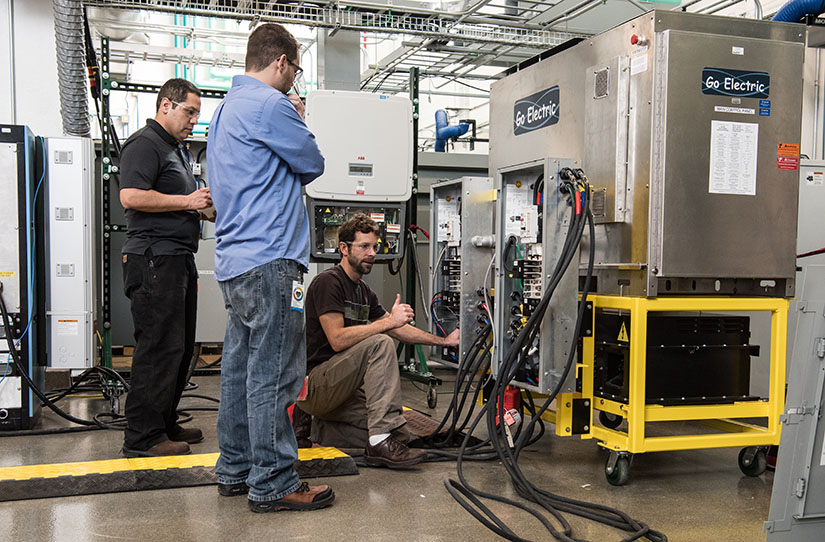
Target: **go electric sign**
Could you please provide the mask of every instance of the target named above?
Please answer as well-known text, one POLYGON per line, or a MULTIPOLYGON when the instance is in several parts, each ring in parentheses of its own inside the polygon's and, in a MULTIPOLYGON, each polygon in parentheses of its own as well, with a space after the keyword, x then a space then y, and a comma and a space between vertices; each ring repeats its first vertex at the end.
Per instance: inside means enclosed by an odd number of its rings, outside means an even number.
POLYGON ((754 98, 769 98, 770 74, 763 72, 753 72, 709 67, 705 67, 702 72, 702 79, 701 84, 703 94, 754 98))
POLYGON ((514 135, 520 135, 526 133, 558 123, 560 110, 559 97, 559 89, 558 85, 518 100, 514 104, 513 123, 514 135))

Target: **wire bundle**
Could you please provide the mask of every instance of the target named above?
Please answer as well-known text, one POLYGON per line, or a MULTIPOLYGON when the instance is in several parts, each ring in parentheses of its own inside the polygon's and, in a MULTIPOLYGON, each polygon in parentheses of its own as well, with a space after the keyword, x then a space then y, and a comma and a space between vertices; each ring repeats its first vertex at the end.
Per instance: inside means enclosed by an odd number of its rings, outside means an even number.
POLYGON ((541 417, 560 391, 575 361, 576 348, 571 348, 564 370, 552 392, 537 411, 528 393, 528 410, 532 417, 514 437, 513 446, 509 446, 505 423, 496 424, 500 413, 505 412, 504 392, 527 357, 528 352, 540 332, 540 325, 553 294, 565 272, 576 256, 586 225, 589 232, 589 255, 586 279, 578 311, 574 338, 578 339, 592 276, 595 252, 594 241, 595 229, 589 205, 589 185, 582 171, 564 168, 560 177, 567 182, 561 187, 571 195, 572 218, 559 259, 551 275, 542 298, 500 366, 490 398, 474 420, 460 448, 457 459, 458 481, 451 479, 445 481, 446 488, 461 506, 488 528, 503 538, 514 541, 526 540, 514 532, 479 499, 489 499, 519 508, 538 519, 554 539, 569 542, 581 542, 572 535, 572 528, 563 513, 574 514, 631 533, 623 542, 638 540, 644 537, 653 542, 665 542, 667 537, 619 510, 610 507, 563 497, 537 487, 525 476, 518 464, 519 455, 524 448, 541 438, 543 431, 541 417), (525 499, 538 505, 541 509, 536 509, 524 503, 479 490, 470 485, 464 476, 463 463, 472 447, 468 446, 471 435, 482 419, 486 420, 490 444, 509 475, 518 494, 525 499), (534 435, 537 423, 539 431, 534 435))
MULTIPOLYGON (((492 324, 487 324, 478 335, 459 364, 451 401, 444 416, 436 429, 424 439, 429 446, 437 449, 430 452, 431 460, 457 459, 457 453, 437 450, 438 448, 455 447, 455 439, 466 429, 476 407, 478 394, 484 385, 482 379, 488 377, 491 361, 491 348, 492 324), (464 413, 468 399, 470 400, 468 409, 464 413)), ((497 456, 489 444, 489 439, 468 447, 466 452, 479 456, 474 459, 493 459, 497 456)))

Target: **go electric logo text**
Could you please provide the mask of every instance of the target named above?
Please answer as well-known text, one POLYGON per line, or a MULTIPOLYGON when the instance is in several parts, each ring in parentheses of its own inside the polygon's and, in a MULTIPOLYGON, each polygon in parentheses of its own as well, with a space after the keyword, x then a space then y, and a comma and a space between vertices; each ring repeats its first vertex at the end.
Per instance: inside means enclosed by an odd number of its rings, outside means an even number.
POLYGON ((555 86, 518 100, 514 104, 513 123, 514 135, 520 135, 526 133, 558 123, 560 118, 559 87, 555 86))
POLYGON ((701 85, 703 94, 754 98, 768 98, 770 87, 770 74, 763 72, 753 72, 709 67, 705 67, 702 72, 702 78, 701 85))

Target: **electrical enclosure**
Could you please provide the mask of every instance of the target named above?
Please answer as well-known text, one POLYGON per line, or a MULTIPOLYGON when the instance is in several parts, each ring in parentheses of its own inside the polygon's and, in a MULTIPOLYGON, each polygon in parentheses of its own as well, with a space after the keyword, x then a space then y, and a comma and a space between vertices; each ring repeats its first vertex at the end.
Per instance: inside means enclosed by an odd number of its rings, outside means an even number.
POLYGON ((314 135, 325 160, 324 174, 306 186, 306 195, 315 199, 361 202, 403 202, 410 198, 412 191, 412 103, 407 97, 332 90, 319 90, 308 93, 306 108, 306 124, 314 135))
POLYGON ((436 183, 431 186, 430 205, 430 310, 431 334, 446 336, 458 327, 460 331, 460 343, 458 347, 433 347, 432 358, 449 366, 456 367, 467 354, 470 347, 488 323, 494 307, 485 305, 493 300, 493 279, 495 192, 492 179, 485 177, 465 177, 436 183))
POLYGON ((596 221, 596 290, 599 294, 656 297, 662 295, 724 295, 790 297, 794 294, 798 161, 801 125, 804 34, 798 25, 654 10, 541 60, 527 61, 490 87, 490 172, 552 156, 579 158, 594 190, 591 207, 596 221))
MULTIPOLYGON (((549 286, 548 282, 560 258, 565 237, 568 233, 573 210, 572 196, 563 190, 560 172, 563 168, 579 169, 579 161, 564 159, 547 159, 498 170, 497 226, 496 230, 498 266, 496 289, 495 325, 496 345, 492 374, 498 378, 498 368, 510 352, 527 320, 531 317, 549 286)), ((574 335, 578 306, 578 246, 576 254, 553 291, 538 334, 529 348, 527 359, 520 367, 513 381, 517 386, 547 394, 559 385, 562 392, 575 392, 575 370, 563 375, 564 368, 578 340, 574 335)))
POLYGON ((35 220, 43 217, 37 215, 35 202, 42 175, 38 177, 36 163, 43 164, 43 147, 35 144, 35 138, 27 126, 0 125, 0 282, 2 286, 2 297, 8 312, 11 336, 6 335, 4 327, 0 325, 0 430, 30 429, 40 417, 40 402, 20 375, 23 370, 41 390, 44 385, 44 359, 38 355, 42 346, 41 325, 37 270, 35 220), (15 348, 21 363, 13 362, 11 348, 15 348))
POLYGON ((311 247, 310 256, 313 261, 340 261, 340 255, 338 248, 338 231, 341 225, 358 213, 366 214, 377 223, 379 230, 378 249, 375 256, 376 260, 387 260, 399 258, 403 252, 404 241, 403 234, 405 211, 404 204, 398 203, 374 204, 355 202, 313 200, 308 198, 308 211, 310 219, 310 239, 311 247))
POLYGON ((90 138, 56 137, 47 139, 47 171, 46 209, 48 214, 47 235, 47 339, 50 368, 84 369, 94 365, 95 358, 94 337, 96 286, 94 258, 94 209, 92 201, 92 179, 94 160, 92 143, 90 138))

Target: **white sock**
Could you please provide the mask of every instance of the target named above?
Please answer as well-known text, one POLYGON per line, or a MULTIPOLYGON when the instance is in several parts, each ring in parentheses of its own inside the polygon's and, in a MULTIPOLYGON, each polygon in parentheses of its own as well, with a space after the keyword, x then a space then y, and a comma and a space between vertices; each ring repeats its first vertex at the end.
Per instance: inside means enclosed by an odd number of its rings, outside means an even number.
POLYGON ((380 443, 391 436, 388 432, 383 434, 373 435, 369 437, 369 444, 370 446, 374 446, 380 443))

